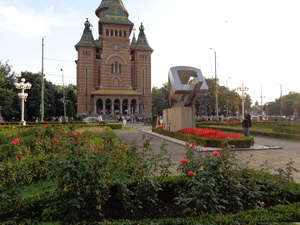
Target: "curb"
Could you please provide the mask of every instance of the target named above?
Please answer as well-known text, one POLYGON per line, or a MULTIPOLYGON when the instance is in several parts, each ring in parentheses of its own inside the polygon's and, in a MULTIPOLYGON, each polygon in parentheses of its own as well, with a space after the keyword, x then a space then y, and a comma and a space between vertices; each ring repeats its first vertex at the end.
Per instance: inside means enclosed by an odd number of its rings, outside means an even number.
MULTIPOLYGON (((151 131, 141 130, 141 132, 160 138, 173 143, 186 147, 186 142, 173 138, 156 133, 151 131)), ((248 151, 265 150, 270 150, 283 149, 282 147, 276 146, 270 146, 258 144, 253 144, 255 145, 250 148, 239 148, 234 150, 239 151, 248 151)), ((222 148, 210 147, 196 147, 195 150, 201 152, 209 150, 209 151, 222 150, 222 148)))

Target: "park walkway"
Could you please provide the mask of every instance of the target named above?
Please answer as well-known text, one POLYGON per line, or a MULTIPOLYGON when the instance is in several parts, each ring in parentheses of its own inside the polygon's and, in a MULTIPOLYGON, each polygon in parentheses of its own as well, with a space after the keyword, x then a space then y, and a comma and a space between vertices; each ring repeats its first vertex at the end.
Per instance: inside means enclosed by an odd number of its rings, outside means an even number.
MULTIPOLYGON (((254 136, 254 139, 256 144, 268 146, 279 146, 283 149, 277 149, 237 151, 236 153, 238 158, 242 159, 244 163, 250 161, 248 165, 250 168, 259 169, 262 164, 266 161, 276 168, 280 168, 284 169, 291 158, 295 162, 292 166, 300 170, 300 142, 269 138, 259 137, 254 136)), ((141 124, 128 124, 128 127, 133 127, 137 130, 115 130, 116 135, 126 143, 131 143, 136 140, 138 146, 143 146, 143 137, 145 134, 146 138, 151 138, 151 146, 154 152, 160 152, 160 148, 164 140, 167 145, 166 148, 168 152, 172 159, 173 163, 179 164, 184 157, 186 152, 186 147, 181 143, 176 143, 168 141, 168 137, 159 136, 155 135, 156 136, 151 135, 152 128, 149 126, 144 126, 141 124)), ((298 183, 300 183, 300 172, 296 173, 293 173, 294 180, 298 183)), ((173 174, 178 174, 176 165, 170 169, 173 174)))

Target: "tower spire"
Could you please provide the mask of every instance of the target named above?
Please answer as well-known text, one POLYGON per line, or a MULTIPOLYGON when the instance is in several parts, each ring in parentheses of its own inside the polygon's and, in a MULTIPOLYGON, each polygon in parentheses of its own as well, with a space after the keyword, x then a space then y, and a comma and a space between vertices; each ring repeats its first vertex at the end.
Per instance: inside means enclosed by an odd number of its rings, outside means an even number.
POLYGON ((135 33, 136 29, 134 27, 133 29, 133 38, 131 44, 131 48, 134 49, 137 42, 136 40, 135 33))
POLYGON ((139 29, 140 31, 139 36, 137 42, 135 46, 135 49, 140 50, 146 50, 154 52, 152 51, 154 51, 150 46, 148 42, 144 31, 145 29, 143 25, 143 23, 141 23, 141 25, 139 29))
POLYGON ((84 28, 83 34, 80 40, 75 46, 75 47, 77 51, 77 48, 81 46, 82 47, 97 47, 96 42, 95 44, 94 38, 92 32, 90 28, 92 26, 88 20, 88 17, 84 24, 85 26, 85 30, 84 28))

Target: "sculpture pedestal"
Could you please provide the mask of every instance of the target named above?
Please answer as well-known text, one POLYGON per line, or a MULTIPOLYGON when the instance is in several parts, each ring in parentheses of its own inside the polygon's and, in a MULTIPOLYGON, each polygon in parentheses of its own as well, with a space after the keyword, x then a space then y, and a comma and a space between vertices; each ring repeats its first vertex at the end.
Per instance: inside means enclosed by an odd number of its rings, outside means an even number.
POLYGON ((194 128, 196 127, 196 123, 195 119, 196 111, 195 107, 175 107, 177 108, 164 109, 163 112, 163 126, 164 130, 175 132, 181 129, 188 128, 194 128))
POLYGON ((24 126, 26 126, 26 121, 21 121, 20 120, 19 125, 24 126))

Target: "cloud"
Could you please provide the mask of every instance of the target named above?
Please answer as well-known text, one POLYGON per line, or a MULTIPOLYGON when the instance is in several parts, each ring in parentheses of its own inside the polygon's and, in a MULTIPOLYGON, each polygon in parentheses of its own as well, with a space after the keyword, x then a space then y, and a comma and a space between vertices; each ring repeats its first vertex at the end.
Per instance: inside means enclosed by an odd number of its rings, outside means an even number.
POLYGON ((52 7, 47 8, 44 13, 35 12, 29 9, 26 10, 27 12, 22 11, 13 6, 2 6, 0 9, 0 29, 3 29, 7 31, 12 32, 22 37, 38 40, 44 36, 49 36, 54 34, 53 28, 58 27, 83 27, 77 23, 64 21, 63 19, 59 19, 54 17, 48 16, 43 16, 43 14, 49 15, 54 14, 55 9, 52 7))

